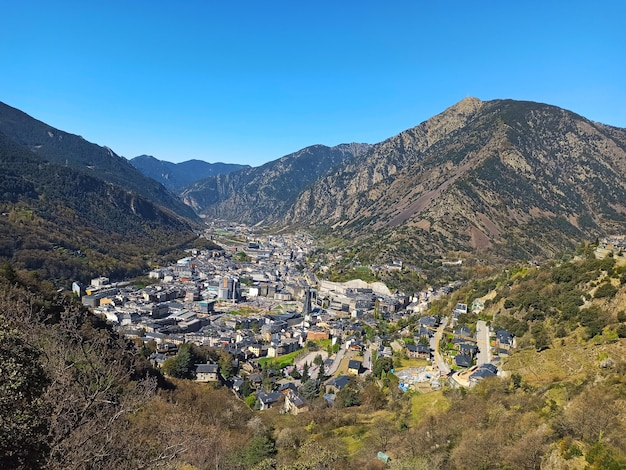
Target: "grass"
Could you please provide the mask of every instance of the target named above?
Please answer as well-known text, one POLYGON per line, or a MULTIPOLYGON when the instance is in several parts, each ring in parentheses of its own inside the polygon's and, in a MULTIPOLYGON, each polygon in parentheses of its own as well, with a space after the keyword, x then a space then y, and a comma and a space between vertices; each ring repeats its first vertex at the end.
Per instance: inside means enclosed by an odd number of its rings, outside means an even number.
POLYGON ((262 309, 244 305, 243 305, 233 310, 226 313, 228 313, 233 315, 246 316, 250 316, 248 315, 259 313, 265 311, 262 309))
POLYGON ((366 282, 374 282, 378 280, 375 275, 372 274, 370 268, 367 266, 358 266, 360 267, 346 268, 341 270, 341 272, 334 271, 330 273, 329 279, 334 282, 344 282, 355 279, 360 279, 366 282))
MULTIPOLYGON (((283 368, 293 364, 296 358, 302 354, 305 354, 309 352, 322 351, 326 351, 327 347, 330 345, 332 340, 325 340, 313 341, 316 345, 316 349, 312 349, 307 347, 298 350, 288 354, 273 358, 267 357, 259 359, 259 363, 263 368, 269 363, 272 368, 282 369, 283 368)), ((347 368, 347 361, 346 363, 346 370, 347 368)))
POLYGON ((558 381, 566 381, 570 382, 584 379, 589 373, 598 369, 599 363, 599 357, 624 357, 626 346, 623 342, 610 343, 595 345, 591 343, 582 344, 573 337, 568 338, 564 346, 556 340, 549 349, 538 353, 533 348, 517 351, 506 359, 502 369, 512 373, 519 373, 527 383, 538 386, 545 385, 558 381))
POLYGON ((273 367, 271 368, 281 369, 288 366, 293 364, 294 360, 301 354, 305 353, 308 350, 304 349, 301 349, 282 356, 270 358, 271 357, 267 357, 259 359, 259 364, 264 368, 268 366, 273 367))
MULTIPOLYGON (((332 340, 330 339, 324 339, 326 340, 321 340, 311 341, 316 344, 317 350, 324 351, 328 350, 327 349, 331 344, 332 340)), ((309 348, 307 348, 313 351, 315 351, 309 348)))
POLYGON ((411 403, 411 420, 413 425, 419 424, 426 416, 446 411, 449 407, 449 401, 444 396, 441 390, 430 393, 412 396, 411 403))
POLYGON ((402 359, 400 367, 393 368, 395 371, 399 371, 407 369, 412 368, 426 367, 431 365, 429 361, 425 359, 402 359))

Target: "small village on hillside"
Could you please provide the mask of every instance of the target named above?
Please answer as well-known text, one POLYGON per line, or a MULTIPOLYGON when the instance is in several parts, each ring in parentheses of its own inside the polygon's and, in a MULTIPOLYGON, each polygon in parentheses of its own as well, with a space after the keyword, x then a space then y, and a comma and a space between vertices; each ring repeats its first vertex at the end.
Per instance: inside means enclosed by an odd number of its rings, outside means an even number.
POLYGON ((148 274, 154 283, 140 289, 127 282, 113 283, 103 277, 92 280, 90 287, 74 282, 73 290, 96 314, 105 318, 122 334, 141 346, 155 366, 160 367, 177 354, 182 345, 189 344, 212 348, 226 354, 229 362, 193 364, 191 376, 195 381, 227 386, 244 398, 254 396, 249 403, 261 411, 280 403, 284 411, 297 413, 307 409, 307 399, 313 395, 302 390, 306 381, 314 378, 317 384, 313 396, 322 394, 330 405, 338 392, 350 384, 352 378, 372 373, 376 363, 389 364, 384 372, 396 374, 401 391, 416 390, 424 394, 445 385, 471 387, 484 378, 497 375, 499 358, 514 347, 515 340, 506 330, 492 331, 484 320, 470 326, 457 320, 464 315, 480 313, 484 304, 477 298, 472 305, 457 304, 453 311, 440 316, 428 314, 430 303, 449 294, 462 285, 460 281, 414 293, 391 292, 383 283, 366 283, 358 280, 341 283, 319 280, 306 266, 305 257, 316 249, 312 238, 304 234, 259 237, 243 227, 230 227, 217 232, 222 250, 192 250, 174 265, 153 270, 148 274))

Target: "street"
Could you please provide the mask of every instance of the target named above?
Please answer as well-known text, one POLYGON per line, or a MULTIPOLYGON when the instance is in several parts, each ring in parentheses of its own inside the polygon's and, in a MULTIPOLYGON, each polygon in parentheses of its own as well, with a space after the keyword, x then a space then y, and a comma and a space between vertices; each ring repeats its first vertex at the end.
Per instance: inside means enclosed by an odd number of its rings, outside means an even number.
POLYGON ((442 321, 436 332, 435 336, 431 338, 431 342, 430 347, 434 350, 434 354, 435 362, 439 370, 442 375, 447 375, 451 370, 441 355, 439 351, 439 346, 442 336, 444 330, 448 321, 447 317, 442 320, 442 321))
POLYGON ((479 366, 485 364, 490 363, 491 359, 490 354, 489 333, 489 329, 485 321, 480 320, 477 321, 476 332, 477 345, 479 349, 478 356, 477 354, 476 364, 479 366))

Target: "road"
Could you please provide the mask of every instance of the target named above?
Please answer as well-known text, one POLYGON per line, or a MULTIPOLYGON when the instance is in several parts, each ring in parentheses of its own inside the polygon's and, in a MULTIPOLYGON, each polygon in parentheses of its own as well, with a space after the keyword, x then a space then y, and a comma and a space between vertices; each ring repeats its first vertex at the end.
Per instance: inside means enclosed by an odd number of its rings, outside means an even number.
POLYGON ((368 375, 372 370, 372 352, 370 348, 368 347, 367 346, 364 352, 364 357, 362 365, 367 370, 362 374, 364 375, 368 375))
POLYGON ((312 351, 303 356, 296 359, 295 365, 299 368, 303 367, 305 362, 312 366, 314 360, 317 355, 321 355, 323 360, 326 360, 328 356, 327 352, 323 350, 319 350, 317 351, 312 351))
POLYGON ((327 376, 331 376, 336 373, 344 357, 346 350, 342 347, 337 353, 329 370, 325 372, 327 376))
POLYGON ((476 326, 476 334, 477 344, 479 351, 476 360, 478 366, 492 362, 491 361, 490 353, 489 334, 489 329, 485 321, 479 320, 476 326))
POLYGON ((448 321, 446 316, 442 321, 436 332, 435 336, 431 339, 431 343, 430 347, 434 350, 434 354, 435 362, 439 370, 442 375, 447 375, 451 370, 441 355, 439 351, 439 346, 442 336, 444 330, 446 326, 448 321))

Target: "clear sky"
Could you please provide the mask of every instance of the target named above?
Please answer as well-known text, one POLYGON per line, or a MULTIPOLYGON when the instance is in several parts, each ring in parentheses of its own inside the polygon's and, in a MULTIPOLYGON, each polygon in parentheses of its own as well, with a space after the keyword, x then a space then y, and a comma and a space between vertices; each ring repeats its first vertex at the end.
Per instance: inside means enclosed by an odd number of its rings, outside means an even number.
POLYGON ((469 95, 485 100, 503 98, 538 101, 560 106, 599 122, 626 128, 626 1, 518 1, 417 0, 357 1, 251 1, 173 0, 41 1, 5 1, 0 11, 0 100, 60 129, 74 133, 129 158, 144 154, 175 162, 191 159, 258 165, 313 144, 334 145, 345 142, 377 143, 425 120, 469 95))

